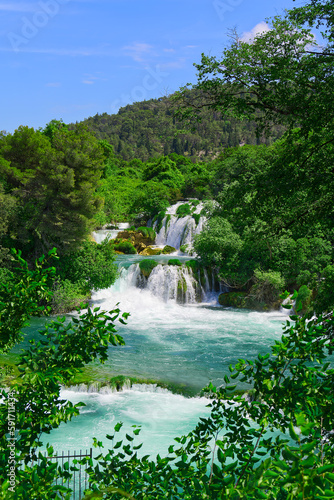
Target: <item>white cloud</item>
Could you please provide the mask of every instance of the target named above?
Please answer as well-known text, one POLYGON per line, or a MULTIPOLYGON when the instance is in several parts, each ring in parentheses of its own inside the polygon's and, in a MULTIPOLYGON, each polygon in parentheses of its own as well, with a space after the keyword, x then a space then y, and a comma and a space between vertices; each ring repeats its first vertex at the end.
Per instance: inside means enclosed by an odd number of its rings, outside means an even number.
POLYGON ((85 74, 82 80, 82 83, 87 85, 91 85, 93 84, 97 81, 106 81, 106 79, 101 77, 102 76, 96 76, 89 74, 85 74))
POLYGON ((151 51, 153 47, 146 43, 144 43, 135 42, 131 45, 129 45, 122 48, 122 50, 134 60, 138 62, 142 62, 144 61, 144 57, 143 56, 148 54, 152 52, 151 51))
POLYGON ((47 87, 51 87, 56 88, 61 86, 61 83, 59 82, 50 82, 46 84, 47 87))
POLYGON ((241 35, 241 40, 245 42, 250 42, 254 39, 256 35, 263 33, 268 32, 270 29, 267 23, 265 22, 261 22, 254 26, 251 31, 247 32, 244 32, 242 36, 241 35))
POLYGON ((187 58, 180 57, 179 59, 169 62, 165 63, 161 63, 159 66, 162 70, 166 70, 170 69, 171 70, 176 69, 180 69, 185 67, 187 62, 186 59, 187 58))

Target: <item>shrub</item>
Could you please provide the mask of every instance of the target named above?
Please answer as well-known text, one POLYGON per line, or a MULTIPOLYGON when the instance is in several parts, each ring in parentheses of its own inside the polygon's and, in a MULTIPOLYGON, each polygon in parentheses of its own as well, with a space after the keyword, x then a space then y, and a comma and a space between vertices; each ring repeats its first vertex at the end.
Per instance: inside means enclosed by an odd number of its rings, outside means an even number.
POLYGON ((164 211, 161 211, 153 218, 153 222, 157 221, 157 223, 156 230, 158 234, 162 228, 162 222, 164 218, 166 215, 166 210, 162 210, 164 211))
POLYGON ((285 283, 284 279, 278 271, 263 271, 257 268, 254 272, 254 276, 255 282, 250 291, 247 301, 250 306, 255 308, 264 309, 268 306, 272 306, 278 301, 280 292, 284 289, 285 283))
POLYGON ((153 228, 149 227, 139 227, 136 232, 140 232, 145 238, 148 238, 154 241, 155 241, 156 235, 156 234, 153 228))
POLYGON ((140 262, 139 266, 142 273, 146 278, 148 278, 153 269, 158 265, 158 263, 152 259, 145 259, 140 262))
POLYGON ((162 253, 163 254, 170 254, 175 252, 177 250, 174 247, 167 245, 163 248, 162 253))
POLYGON ((186 262, 185 265, 193 270, 193 272, 198 271, 200 268, 201 267, 198 261, 193 259, 186 262))
POLYGON ((187 203, 186 203, 179 206, 176 211, 176 215, 180 218, 180 217, 184 217, 190 215, 191 215, 191 208, 189 204, 187 203))
POLYGON ((181 266, 182 264, 179 259, 171 259, 168 261, 168 265, 175 266, 181 266))
POLYGON ((192 216, 195 221, 196 225, 197 226, 199 222, 201 215, 202 214, 193 213, 192 216))
POLYGON ((53 314, 61 314, 66 313, 72 311, 78 307, 82 303, 87 304, 91 294, 86 292, 85 286, 79 283, 72 283, 70 280, 66 279, 59 282, 56 286, 53 294, 52 303, 52 310, 53 314))
POLYGON ((295 307, 296 312, 306 313, 310 305, 310 301, 312 292, 311 291, 306 285, 302 285, 299 290, 296 298, 295 307))
POLYGON ((137 252, 135 248, 130 241, 124 240, 119 242, 113 244, 113 247, 116 252, 117 251, 121 252, 125 254, 136 254, 137 252))

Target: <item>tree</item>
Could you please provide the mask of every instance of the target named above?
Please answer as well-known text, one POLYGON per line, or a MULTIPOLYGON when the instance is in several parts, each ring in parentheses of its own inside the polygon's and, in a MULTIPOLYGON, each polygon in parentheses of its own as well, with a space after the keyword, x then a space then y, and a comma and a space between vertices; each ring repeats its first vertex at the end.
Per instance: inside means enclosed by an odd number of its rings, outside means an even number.
POLYGON ((162 157, 155 161, 147 163, 143 173, 143 177, 146 182, 152 180, 157 183, 160 183, 169 188, 182 189, 184 182, 184 178, 181 172, 176 168, 176 163, 167 157, 162 157))
POLYGON ((1 174, 6 181, 11 194, 17 199, 19 213, 16 223, 16 235, 21 248, 35 255, 48 251, 56 245, 60 254, 77 247, 86 238, 92 229, 94 216, 101 207, 102 199, 97 196, 96 191, 103 167, 103 151, 95 138, 88 133, 84 127, 80 126, 69 132, 66 127, 53 128, 51 138, 46 134, 27 127, 21 127, 11 134, 0 137, 0 153, 6 161, 1 163, 1 174))
MULTIPOLYGON (((30 342, 30 348, 24 351, 20 357, 17 366, 20 374, 8 390, 1 389, 0 423, 0 499, 12 499, 47 500, 58 497, 69 499, 71 490, 61 484, 61 480, 70 477, 71 472, 65 468, 58 468, 45 457, 41 457, 40 465, 35 462, 42 444, 40 440, 41 433, 47 433, 78 414, 81 403, 74 405, 68 401, 59 399, 61 385, 69 384, 74 375, 86 364, 95 359, 99 359, 103 363, 107 358, 108 345, 123 345, 123 338, 116 333, 114 323, 118 318, 124 324, 128 314, 124 313, 120 316, 119 308, 105 313, 95 307, 94 311, 90 309, 68 322, 63 317, 46 323, 40 333, 40 340, 30 342), (15 442, 14 450, 10 445, 15 442), (14 476, 9 473, 14 470, 14 476)), ((49 279, 54 274, 55 268, 45 268, 46 263, 43 257, 39 259, 34 270, 29 271, 27 263, 17 254, 17 266, 13 272, 17 277, 12 297, 5 297, 2 286, 1 292, 0 313, 2 329, 0 337, 2 349, 7 350, 22 337, 21 329, 32 315, 45 313, 45 309, 39 305, 40 298, 51 293, 49 279)), ((48 446, 48 457, 52 456, 53 452, 52 448, 48 446)))
POLYGON ((315 180, 316 194, 304 204, 297 206, 292 217, 285 221, 285 226, 293 224, 301 217, 314 213, 322 212, 324 205, 326 210, 333 205, 334 193, 332 180, 333 148, 334 101, 332 89, 334 85, 333 16, 330 15, 332 2, 315 0, 301 8, 288 12, 285 18, 274 18, 268 31, 258 34, 251 42, 245 42, 234 36, 230 47, 224 50, 221 58, 202 55, 201 63, 195 65, 198 71, 198 82, 192 86, 192 93, 187 86, 175 96, 181 107, 179 114, 183 117, 192 117, 207 108, 244 119, 253 120, 257 123, 259 135, 262 131, 269 132, 273 124, 284 126, 287 131, 281 146, 286 152, 280 156, 280 164, 273 167, 284 191, 276 188, 276 196, 283 198, 288 190, 300 191, 300 181, 311 193, 315 180), (310 28, 303 27, 303 23, 324 25, 323 35, 328 43, 324 48, 317 46, 310 28), (330 185, 326 182, 330 176, 330 185), (326 185, 326 190, 320 190, 326 185))

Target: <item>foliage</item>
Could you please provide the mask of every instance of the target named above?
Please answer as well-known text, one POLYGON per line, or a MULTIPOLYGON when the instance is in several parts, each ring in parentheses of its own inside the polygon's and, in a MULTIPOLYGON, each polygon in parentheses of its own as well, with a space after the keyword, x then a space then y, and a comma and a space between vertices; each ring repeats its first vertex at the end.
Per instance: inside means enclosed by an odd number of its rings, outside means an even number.
POLYGON ((84 283, 80 282, 73 282, 67 279, 63 279, 58 283, 55 284, 55 289, 53 290, 52 303, 51 301, 52 310, 53 314, 63 314, 68 312, 73 311, 81 305, 88 305, 88 301, 91 296, 86 287, 84 283))
POLYGON ((132 211, 137 214, 143 219, 147 220, 165 211, 170 204, 170 192, 167 186, 157 182, 154 179, 141 185, 139 189, 132 200, 132 211))
POLYGON ((149 227, 139 227, 136 232, 140 232, 145 238, 148 238, 152 240, 154 244, 156 236, 156 234, 153 228, 149 227))
POLYGON ((58 261, 57 269, 57 273, 62 280, 69 280, 70 282, 79 284, 84 291, 96 290, 110 287, 114 282, 117 277, 117 267, 114 262, 115 258, 113 247, 107 239, 100 244, 97 244, 88 240, 82 244, 81 248, 74 252, 68 253, 58 261))
POLYGON ((143 173, 143 177, 145 181, 153 180, 154 181, 162 184, 169 188, 173 188, 176 190, 181 190, 184 185, 184 178, 182 174, 178 169, 175 162, 173 162, 170 158, 166 157, 162 157, 154 161, 150 162, 149 161, 146 165, 143 173))
POLYGON ((125 254, 136 254, 137 252, 135 248, 131 242, 127 240, 118 240, 118 239, 110 245, 112 246, 113 250, 124 253, 125 254))
POLYGON ((270 144, 273 140, 281 136, 282 132, 280 127, 273 127, 270 138, 262 137, 257 139, 255 123, 250 121, 244 123, 233 117, 224 116, 220 112, 203 109, 200 123, 192 121, 190 127, 185 127, 184 123, 174 117, 175 105, 173 101, 173 96, 133 103, 122 108, 115 114, 101 113, 89 118, 83 122, 96 137, 111 144, 117 157, 124 160, 139 159, 145 162, 163 155, 168 156, 177 163, 183 175, 188 177, 188 183, 192 183, 192 191, 191 196, 198 196, 207 183, 207 180, 198 187, 197 180, 207 178, 207 172, 204 166, 195 167, 194 171, 188 174, 183 168, 186 164, 200 160, 206 161, 226 147, 238 146, 242 142, 249 144, 266 143, 270 144))
POLYGON ((182 264, 180 260, 178 259, 169 259, 168 261, 168 265, 173 266, 181 266, 182 264))
POLYGON ((224 270, 228 270, 229 275, 225 278, 229 280, 235 276, 239 260, 239 256, 242 246, 242 241, 239 235, 233 231, 232 225, 225 219, 218 217, 213 217, 208 222, 205 230, 196 237, 194 243, 194 251, 200 255, 201 263, 205 266, 212 266, 220 269, 223 263, 224 270))
POLYGON ((19 246, 27 254, 37 255, 48 251, 56 245, 61 255, 74 249, 87 237, 93 226, 93 219, 100 209, 103 200, 97 196, 96 192, 103 165, 103 153, 96 139, 82 126, 77 126, 74 130, 70 131, 63 127, 53 129, 52 141, 43 133, 27 127, 20 127, 14 133, 0 136, 0 154, 6 161, 0 163, 1 176, 6 182, 8 191, 15 198, 18 209, 13 232, 19 246))
POLYGON ((47 258, 42 257, 35 261, 34 267, 30 270, 26 261, 21 256, 21 252, 12 251, 15 259, 11 271, 7 271, 6 281, 0 281, 0 352, 5 352, 22 339, 21 329, 28 324, 27 323, 30 316, 40 316, 50 312, 42 305, 50 300, 52 294, 50 288, 56 271, 54 267, 47 267, 51 258, 56 258, 56 252, 54 248, 49 253, 47 258))
POLYGON ((312 293, 310 289, 305 285, 302 285, 298 291, 298 294, 296 298, 295 306, 295 310, 299 313, 303 313, 308 312, 308 311, 310 305, 310 301, 312 293))
POLYGON ((144 259, 140 261, 139 266, 141 271, 144 276, 148 278, 153 269, 158 265, 158 263, 152 259, 144 259))
POLYGON ((173 247, 169 245, 165 245, 162 251, 162 254, 170 254, 176 252, 176 249, 173 247))
POLYGON ((334 278, 334 266, 331 264, 326 267, 323 271, 319 280, 317 287, 317 295, 315 299, 315 310, 318 314, 322 311, 329 311, 333 306, 333 300, 334 278))
POLYGON ((184 203, 184 204, 179 205, 176 211, 176 215, 179 217, 184 217, 190 215, 191 215, 191 209, 189 204, 188 203, 184 203))
MULTIPOLYGON (((2 403, 0 407, 0 499, 24 499, 47 500, 58 495, 68 499, 70 492, 58 478, 67 479, 72 474, 65 468, 57 467, 39 453, 38 449, 42 446, 40 439, 41 433, 47 433, 78 414, 81 403, 75 405, 60 398, 60 387, 67 384, 83 366, 93 360, 98 359, 103 363, 107 358, 108 345, 124 345, 123 339, 116 332, 114 323, 118 319, 124 324, 128 314, 123 312, 122 316, 117 308, 107 313, 95 308, 94 311, 90 309, 69 321, 64 318, 59 318, 46 324, 40 332, 40 340, 30 342, 30 347, 21 354, 17 364, 20 374, 9 390, 1 390, 2 403), (14 488, 8 480, 11 466, 15 469, 15 484, 14 488), (15 432, 9 424, 8 414, 15 412, 15 432), (14 459, 12 457, 9 437, 13 438, 15 443, 14 459), (39 466, 35 461, 38 455, 41 460, 39 466)), ((2 324, 7 325, 12 324, 9 335, 0 336, 6 350, 22 337, 20 329, 25 325, 31 314, 42 313, 46 310, 39 306, 39 298, 49 293, 47 279, 54 273, 54 269, 44 269, 45 259, 41 258, 36 264, 36 270, 29 271, 26 262, 17 254, 17 270, 20 280, 17 296, 13 296, 14 304, 4 309, 2 303, 1 316, 2 324), (4 343, 8 339, 8 344, 4 343)), ((53 454, 52 447, 48 447, 48 458, 53 454)))
POLYGON ((261 309, 272 306, 278 303, 280 293, 283 289, 285 284, 284 279, 278 271, 263 271, 260 269, 255 269, 254 274, 254 279, 255 283, 252 286, 247 299, 247 303, 261 309))
POLYGON ((4 246, 0 246, 0 265, 8 262, 9 256, 9 250, 6 246, 6 240, 8 236, 10 229, 14 224, 16 212, 16 201, 14 197, 9 194, 5 194, 4 190, 4 186, 0 182, 0 242, 4 242, 4 246))

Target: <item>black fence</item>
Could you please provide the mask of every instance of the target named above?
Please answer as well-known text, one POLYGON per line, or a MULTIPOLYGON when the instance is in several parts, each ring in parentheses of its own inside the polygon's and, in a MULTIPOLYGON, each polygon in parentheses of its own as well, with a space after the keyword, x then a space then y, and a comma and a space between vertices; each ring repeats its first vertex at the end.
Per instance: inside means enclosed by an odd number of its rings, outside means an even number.
POLYGON ((81 500, 84 495, 84 491, 89 488, 89 477, 86 471, 87 466, 76 462, 85 458, 92 459, 92 448, 83 453, 81 449, 79 453, 69 451, 50 457, 45 456, 50 462, 57 462, 57 464, 62 470, 66 470, 72 475, 65 483, 61 477, 55 481, 55 485, 62 485, 72 489, 71 500, 81 500))

